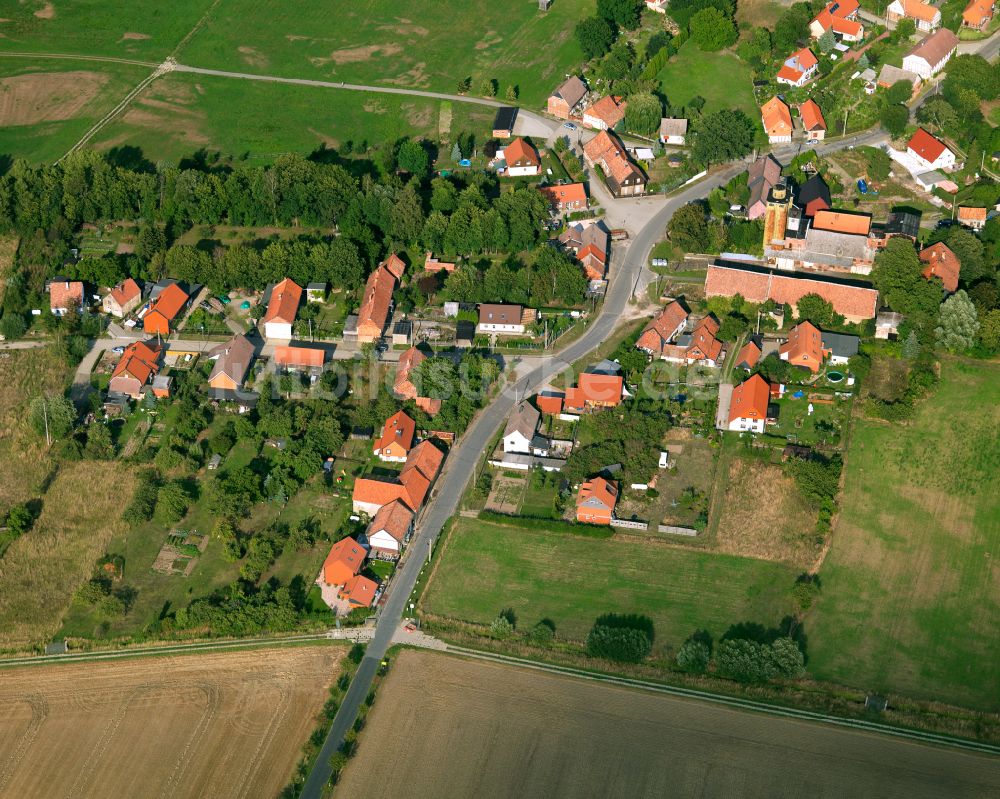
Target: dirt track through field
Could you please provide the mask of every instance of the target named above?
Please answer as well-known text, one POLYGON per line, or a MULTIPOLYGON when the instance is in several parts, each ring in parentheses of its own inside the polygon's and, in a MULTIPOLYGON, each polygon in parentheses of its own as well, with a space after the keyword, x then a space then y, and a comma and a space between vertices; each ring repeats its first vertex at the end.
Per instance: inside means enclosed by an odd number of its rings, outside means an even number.
POLYGON ((42 666, 4 672, 0 685, 0 797, 213 797, 274 797, 288 780, 326 695, 326 688, 336 675, 343 648, 323 646, 129 660, 111 663, 42 666))
POLYGON ((426 652, 406 651, 396 660, 360 739, 360 750, 343 775, 334 797, 546 797, 758 797, 982 797, 1000 792, 1000 760, 794 720, 773 718, 690 701, 426 652))

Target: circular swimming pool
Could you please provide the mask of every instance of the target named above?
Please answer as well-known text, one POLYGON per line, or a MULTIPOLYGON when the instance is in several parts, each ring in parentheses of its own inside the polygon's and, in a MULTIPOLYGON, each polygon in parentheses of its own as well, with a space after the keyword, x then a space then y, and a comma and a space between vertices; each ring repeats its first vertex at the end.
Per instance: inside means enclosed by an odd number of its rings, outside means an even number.
POLYGON ((826 376, 829 382, 833 383, 837 383, 841 382, 844 378, 844 374, 838 371, 828 371, 826 376))

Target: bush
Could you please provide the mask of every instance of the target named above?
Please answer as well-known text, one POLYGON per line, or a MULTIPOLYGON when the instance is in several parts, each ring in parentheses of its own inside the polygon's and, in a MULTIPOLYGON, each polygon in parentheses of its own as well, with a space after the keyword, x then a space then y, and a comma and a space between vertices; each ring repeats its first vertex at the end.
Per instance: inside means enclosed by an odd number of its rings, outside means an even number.
POLYGON ((360 643, 355 643, 348 652, 348 659, 355 664, 360 664, 364 657, 366 649, 365 645, 360 643))
POLYGON ((549 644, 553 641, 555 633, 553 626, 545 621, 541 621, 528 631, 527 636, 528 642, 536 646, 545 646, 549 644))
POLYGON ((514 626, 506 616, 500 615, 491 622, 490 629, 491 635, 496 638, 502 640, 509 638, 514 632, 514 626))
POLYGON ((623 662, 642 662, 650 653, 654 637, 653 622, 647 617, 635 614, 624 615, 618 614, 605 614, 597 619, 587 639, 587 651, 591 656, 623 662))
POLYGON ((677 652, 676 661, 679 668, 688 673, 704 673, 707 669, 710 658, 710 652, 708 646, 703 641, 691 639, 684 643, 677 652))
POLYGON ((783 637, 774 641, 771 646, 771 654, 774 668, 778 676, 788 679, 798 679, 805 673, 803 653, 797 643, 789 637, 783 637))
POLYGON ((750 640, 736 639, 724 641, 719 644, 716 655, 716 667, 720 675, 740 682, 751 683, 763 683, 772 678, 776 672, 770 648, 766 645, 750 640))

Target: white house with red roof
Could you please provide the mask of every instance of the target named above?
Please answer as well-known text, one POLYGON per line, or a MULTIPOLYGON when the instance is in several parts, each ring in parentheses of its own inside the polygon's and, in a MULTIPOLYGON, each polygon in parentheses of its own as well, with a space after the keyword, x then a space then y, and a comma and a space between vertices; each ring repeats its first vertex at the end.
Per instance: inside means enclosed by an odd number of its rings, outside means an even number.
POLYGON ((814 75, 818 67, 818 61, 815 55, 807 48, 802 48, 785 60, 776 77, 777 82, 799 87, 805 85, 814 75))
POLYGON ((728 422, 728 429, 732 431, 763 433, 768 419, 768 407, 771 391, 770 386, 767 381, 758 374, 754 374, 733 390, 730 403, 728 422))
POLYGON ((907 147, 907 154, 916 160, 919 165, 927 170, 948 169, 954 168, 956 161, 955 155, 944 143, 922 128, 918 128, 909 141, 907 147))
POLYGON ((830 30, 844 42, 858 42, 864 38, 864 26, 857 20, 859 7, 857 0, 831 0, 809 24, 810 34, 813 39, 818 39, 830 30))
POLYGON ((50 282, 48 288, 50 299, 50 310, 53 315, 62 316, 69 312, 71 307, 82 313, 84 297, 84 289, 82 281, 71 281, 64 278, 56 278, 50 282))

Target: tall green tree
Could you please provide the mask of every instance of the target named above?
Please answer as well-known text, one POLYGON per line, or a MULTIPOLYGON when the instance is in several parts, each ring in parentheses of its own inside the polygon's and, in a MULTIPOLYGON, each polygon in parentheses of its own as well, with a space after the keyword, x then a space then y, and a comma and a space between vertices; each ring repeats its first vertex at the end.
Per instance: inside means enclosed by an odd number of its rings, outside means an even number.
POLYGON ((961 352, 970 349, 975 345, 980 326, 975 307, 964 290, 960 290, 944 301, 941 306, 935 336, 938 344, 951 352, 961 352))
POLYGON ((691 203, 680 208, 674 213, 668 223, 667 230, 671 241, 686 252, 704 253, 710 244, 709 230, 704 207, 699 203, 691 203))
POLYGON ((716 8, 708 7, 697 12, 691 19, 689 29, 691 38, 702 51, 718 51, 735 43, 738 35, 736 27, 732 20, 716 8))
POLYGON ((602 56, 609 51, 615 38, 615 33, 611 25, 607 20, 600 17, 595 16, 581 20, 577 25, 574 32, 577 40, 586 58, 591 59, 602 56))
POLYGON ((625 117, 625 122, 627 130, 643 136, 652 136, 658 132, 663 110, 659 98, 651 93, 646 92, 631 95, 626 106, 625 117))
POLYGON ((724 109, 704 117, 698 124, 693 150, 694 160, 706 165, 734 160, 744 157, 751 152, 756 130, 753 123, 742 110, 724 109))
POLYGON ((624 30, 633 30, 639 25, 642 4, 641 0, 597 0, 597 15, 624 30))

